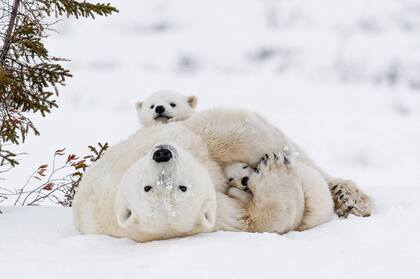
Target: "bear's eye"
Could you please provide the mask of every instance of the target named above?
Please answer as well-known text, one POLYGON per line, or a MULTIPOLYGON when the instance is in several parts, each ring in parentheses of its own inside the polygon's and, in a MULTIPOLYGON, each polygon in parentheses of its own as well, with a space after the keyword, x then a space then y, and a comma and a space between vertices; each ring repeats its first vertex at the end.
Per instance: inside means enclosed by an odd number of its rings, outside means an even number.
POLYGON ((231 182, 235 179, 232 178, 229 178, 228 181, 231 182))
POLYGON ((247 169, 249 167, 247 166, 243 166, 243 169, 247 169))
POLYGON ((156 105, 151 105, 150 107, 152 110, 155 106, 156 105))
POLYGON ((187 191, 187 187, 182 185, 180 185, 179 188, 182 192, 186 192, 187 191))
POLYGON ((149 192, 152 188, 152 187, 148 185, 144 187, 144 191, 147 192, 149 192))
POLYGON ((176 104, 174 103, 170 103, 171 108, 172 107, 176 107, 176 104))

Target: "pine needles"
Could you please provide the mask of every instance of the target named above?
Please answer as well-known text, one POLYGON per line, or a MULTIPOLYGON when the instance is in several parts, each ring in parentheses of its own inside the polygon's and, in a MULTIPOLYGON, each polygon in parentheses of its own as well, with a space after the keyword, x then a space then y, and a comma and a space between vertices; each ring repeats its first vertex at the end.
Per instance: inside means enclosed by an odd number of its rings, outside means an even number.
POLYGON ((53 109, 58 107, 56 100, 59 86, 65 85, 66 79, 72 77, 70 71, 64 68, 62 64, 66 59, 52 56, 49 52, 44 43, 57 18, 64 16, 77 18, 84 17, 106 16, 119 11, 109 4, 93 4, 85 1, 61 0, 0 0, 0 47, 0 170, 18 165, 17 155, 10 150, 10 144, 15 145, 23 143, 30 132, 39 136, 39 131, 31 120, 31 115, 38 114, 45 116, 53 109))

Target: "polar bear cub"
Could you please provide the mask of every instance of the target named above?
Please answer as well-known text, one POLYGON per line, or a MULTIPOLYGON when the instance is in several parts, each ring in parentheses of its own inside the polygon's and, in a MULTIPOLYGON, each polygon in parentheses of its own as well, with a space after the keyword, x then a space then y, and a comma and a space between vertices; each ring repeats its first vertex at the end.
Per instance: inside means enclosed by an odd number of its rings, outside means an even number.
POLYGON ((249 190, 248 184, 249 178, 255 171, 253 168, 246 164, 241 162, 233 162, 224 167, 224 173, 227 180, 227 183, 230 187, 228 191, 228 194, 233 197, 240 199, 243 202, 247 202, 252 196, 249 190))
POLYGON ((253 199, 259 200, 263 195, 265 200, 271 200, 274 198, 276 203, 285 208, 279 212, 283 212, 282 222, 284 222, 284 227, 297 227, 298 230, 305 230, 317 226, 330 220, 333 214, 333 202, 325 180, 316 170, 302 163, 296 161, 298 153, 290 150, 287 146, 280 152, 270 156, 266 154, 261 160, 256 170, 250 166, 241 162, 234 162, 228 165, 223 169, 229 186, 228 194, 233 197, 247 203, 253 199), (277 177, 273 181, 277 181, 276 185, 264 185, 266 179, 260 176, 267 176, 267 172, 277 177), (268 188, 273 191, 262 191, 258 188, 268 188))
POLYGON ((140 122, 144 127, 148 127, 162 123, 181 121, 188 119, 194 112, 197 104, 197 97, 193 96, 185 96, 173 91, 162 90, 154 93, 150 97, 143 101, 136 102, 136 108, 140 122))

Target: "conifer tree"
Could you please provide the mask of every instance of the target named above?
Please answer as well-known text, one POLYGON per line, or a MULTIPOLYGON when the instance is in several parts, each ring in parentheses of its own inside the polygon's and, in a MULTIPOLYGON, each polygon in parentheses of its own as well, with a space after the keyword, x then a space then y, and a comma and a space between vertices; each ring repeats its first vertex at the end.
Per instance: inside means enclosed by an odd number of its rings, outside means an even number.
POLYGON ((39 131, 31 120, 31 115, 38 114, 44 116, 50 113, 52 109, 57 107, 58 88, 65 84, 66 79, 72 76, 69 70, 63 67, 62 63, 65 59, 51 55, 45 45, 44 40, 52 29, 54 24, 59 17, 92 18, 99 16, 106 16, 119 11, 109 4, 98 3, 94 4, 85 1, 63 0, 0 0, 0 169, 3 170, 5 166, 9 168, 18 164, 15 153, 10 150, 10 146, 23 143, 30 132, 39 135, 39 131))

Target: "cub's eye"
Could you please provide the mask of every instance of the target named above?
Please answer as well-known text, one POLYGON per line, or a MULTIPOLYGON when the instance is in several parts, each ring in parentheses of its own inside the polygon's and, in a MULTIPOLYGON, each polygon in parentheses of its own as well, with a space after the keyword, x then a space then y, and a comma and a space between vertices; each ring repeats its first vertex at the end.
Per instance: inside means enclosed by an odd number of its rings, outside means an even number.
POLYGON ((182 185, 180 185, 179 188, 182 192, 186 192, 187 191, 187 187, 182 185))
POLYGON ((248 168, 247 164, 246 166, 243 166, 243 169, 247 169, 248 168))
POLYGON ((155 106, 156 105, 151 105, 150 107, 152 110, 155 106))
POLYGON ((147 192, 149 192, 152 188, 152 187, 148 185, 144 187, 144 191, 147 192))
POLYGON ((172 107, 176 107, 176 104, 174 103, 170 103, 171 108, 172 107))
POLYGON ((232 178, 229 178, 228 181, 231 182, 235 179, 232 178))

